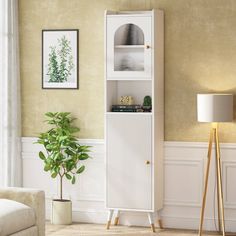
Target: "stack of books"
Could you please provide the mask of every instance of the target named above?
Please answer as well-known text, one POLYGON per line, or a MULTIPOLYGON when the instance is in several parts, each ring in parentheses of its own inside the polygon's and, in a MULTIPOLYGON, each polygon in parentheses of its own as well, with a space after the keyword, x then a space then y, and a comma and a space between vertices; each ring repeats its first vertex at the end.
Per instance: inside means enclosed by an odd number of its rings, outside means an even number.
POLYGON ((142 106, 140 105, 112 105, 112 112, 140 112, 142 110, 142 106))

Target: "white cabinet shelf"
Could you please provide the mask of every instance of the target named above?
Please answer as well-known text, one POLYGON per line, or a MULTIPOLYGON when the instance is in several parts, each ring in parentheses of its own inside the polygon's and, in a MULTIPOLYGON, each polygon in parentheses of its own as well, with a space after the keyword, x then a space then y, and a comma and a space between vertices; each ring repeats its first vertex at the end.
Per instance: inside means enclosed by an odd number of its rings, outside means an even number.
POLYGON ((144 77, 132 78, 132 79, 127 77, 123 77, 122 79, 122 77, 114 78, 111 77, 110 79, 108 76, 107 80, 114 81, 152 81, 152 79, 150 78, 142 78, 144 77))
POLYGON ((116 44, 115 49, 142 49, 146 47, 143 45, 117 45, 116 44))
POLYGON ((109 228, 113 210, 130 210, 144 212, 149 214, 150 225, 154 224, 153 217, 154 213, 160 210, 163 205, 163 150, 164 128, 164 98, 163 65, 164 61, 163 52, 163 12, 158 10, 141 12, 106 12, 105 17, 105 30, 106 34, 105 53, 105 132, 106 154, 106 206, 109 210, 108 227, 109 228), (118 105, 120 96, 132 96, 134 100, 134 104, 141 105, 145 96, 151 96, 152 100, 152 112, 111 112, 113 105, 118 105))
POLYGON ((114 116, 118 115, 122 115, 126 116, 126 115, 141 116, 152 116, 152 112, 106 112, 106 115, 114 115, 114 116))

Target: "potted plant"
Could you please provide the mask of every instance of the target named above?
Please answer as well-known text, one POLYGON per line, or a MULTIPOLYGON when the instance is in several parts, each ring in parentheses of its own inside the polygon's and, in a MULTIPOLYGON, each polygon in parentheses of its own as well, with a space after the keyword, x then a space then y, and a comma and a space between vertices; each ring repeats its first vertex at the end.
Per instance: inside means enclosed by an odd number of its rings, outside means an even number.
POLYGON ((85 160, 89 158, 90 146, 81 145, 77 142, 77 138, 73 135, 81 129, 73 125, 74 118, 72 118, 70 112, 57 112, 55 113, 49 112, 45 114, 47 118, 46 122, 52 127, 46 132, 40 134, 38 139, 36 143, 43 145, 47 153, 39 152, 39 157, 43 160, 44 164, 44 171, 49 172, 52 178, 56 178, 59 177, 60 181, 60 199, 53 199, 52 204, 52 216, 51 220, 53 224, 72 224, 72 205, 71 201, 63 198, 63 180, 66 179, 74 185, 76 181, 76 177, 84 171, 86 167, 81 163, 85 160))
POLYGON ((143 107, 144 112, 151 112, 152 108, 152 100, 150 96, 145 96, 144 99, 142 109, 143 107))

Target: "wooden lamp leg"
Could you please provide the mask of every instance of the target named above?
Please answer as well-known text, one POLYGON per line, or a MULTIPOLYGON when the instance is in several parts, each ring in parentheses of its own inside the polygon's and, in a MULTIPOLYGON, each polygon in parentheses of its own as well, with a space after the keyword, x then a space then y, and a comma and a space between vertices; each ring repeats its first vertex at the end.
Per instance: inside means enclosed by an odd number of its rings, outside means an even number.
MULTIPOLYGON (((216 145, 215 146, 215 150, 216 156, 215 154, 216 170, 217 188, 217 202, 218 218, 218 231, 221 232, 221 223, 220 208, 220 197, 219 186, 218 188, 219 184, 218 171, 218 167, 217 152, 217 145, 216 145)), ((216 144, 216 138, 215 139, 215 144, 216 144)))
POLYGON ((216 144, 217 148, 216 152, 217 160, 217 178, 218 188, 220 203, 221 216, 222 234, 224 236, 225 236, 225 225, 224 208, 223 198, 222 181, 221 165, 220 156, 220 151, 219 140, 218 131, 218 127, 216 127, 216 144))
POLYGON ((207 158, 208 158, 207 162, 207 166, 205 176, 204 192, 203 196, 201 212, 200 221, 199 232, 199 236, 203 235, 202 234, 203 223, 205 207, 206 199, 208 184, 209 171, 211 159, 211 155, 212 147, 213 138, 215 135, 215 129, 212 128, 210 134, 208 149, 208 153, 207 158))
POLYGON ((108 219, 106 227, 107 230, 110 229, 111 222, 114 210, 109 210, 108 217, 108 219))

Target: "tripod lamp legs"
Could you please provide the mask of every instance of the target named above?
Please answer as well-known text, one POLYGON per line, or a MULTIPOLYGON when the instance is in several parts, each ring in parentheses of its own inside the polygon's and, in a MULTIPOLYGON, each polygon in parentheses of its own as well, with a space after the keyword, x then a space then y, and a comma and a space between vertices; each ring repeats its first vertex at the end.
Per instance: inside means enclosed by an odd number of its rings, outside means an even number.
POLYGON ((208 186, 208 182, 210 166, 211 158, 212 145, 213 141, 214 140, 216 148, 216 163, 217 187, 217 191, 218 211, 218 218, 219 230, 220 232, 222 227, 222 235, 225 236, 225 228, 224 209, 223 200, 222 179, 221 167, 220 156, 220 150, 219 143, 218 128, 217 124, 214 124, 213 128, 211 130, 208 148, 208 157, 206 170, 205 177, 204 188, 202 204, 200 219, 199 232, 199 236, 202 236, 203 224, 205 207, 206 203, 207 190, 208 186))

